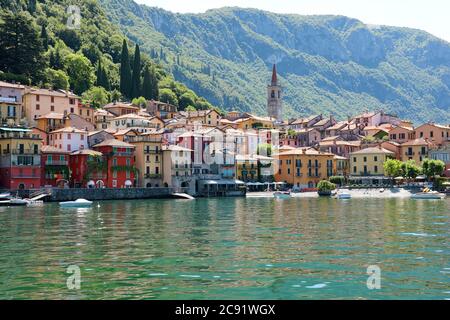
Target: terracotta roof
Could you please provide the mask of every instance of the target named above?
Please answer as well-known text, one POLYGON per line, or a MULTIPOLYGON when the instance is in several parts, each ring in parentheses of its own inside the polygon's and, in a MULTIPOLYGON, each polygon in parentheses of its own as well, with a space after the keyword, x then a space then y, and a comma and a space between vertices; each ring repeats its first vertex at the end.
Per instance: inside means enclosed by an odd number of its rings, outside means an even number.
POLYGON ((51 134, 54 133, 76 133, 85 134, 88 132, 84 130, 80 130, 76 128, 72 127, 66 127, 64 128, 63 128, 50 132, 51 134))
POLYGON ((148 118, 138 115, 139 114, 129 113, 131 114, 127 114, 116 117, 113 119, 112 120, 127 119, 135 119, 144 120, 148 120, 148 118))
POLYGON ((415 146, 428 145, 432 145, 433 143, 422 138, 417 138, 419 139, 411 140, 401 144, 401 146, 415 146))
POLYGON ((193 150, 176 145, 171 145, 167 146, 163 146, 163 150, 178 151, 183 151, 192 152, 193 150))
POLYGON ((135 146, 131 144, 119 140, 113 139, 108 139, 110 140, 106 140, 94 146, 95 147, 100 147, 107 146, 118 147, 135 148, 135 146))
POLYGON ((302 124, 307 123, 316 118, 320 116, 318 115, 314 115, 304 118, 300 118, 296 120, 289 124, 292 124, 290 125, 302 124))
POLYGON ((65 151, 61 149, 57 148, 53 146, 47 145, 45 145, 41 147, 41 152, 44 153, 54 153, 69 154, 70 152, 65 151))
POLYGON ((339 122, 332 126, 326 129, 327 130, 339 130, 347 126, 348 124, 348 122, 344 121, 340 122, 339 122))
POLYGON ((20 84, 15 84, 2 81, 0 81, 0 87, 12 88, 19 89, 25 89, 25 86, 20 84))
POLYGON ((298 148, 284 152, 278 154, 278 156, 297 155, 307 155, 326 156, 334 156, 334 154, 325 152, 317 151, 316 149, 312 148, 298 148))
POLYGON ((393 154, 395 153, 391 151, 384 148, 378 147, 371 147, 369 148, 364 149, 354 152, 350 153, 353 154, 378 154, 382 153, 387 154, 393 154))
POLYGON ((62 119, 64 118, 64 114, 61 113, 51 112, 50 113, 40 116, 36 119, 62 119))
POLYGON ((72 153, 71 155, 86 155, 96 156, 100 156, 104 155, 100 152, 89 149, 82 149, 84 150, 79 150, 72 153))
POLYGON ((129 103, 115 102, 116 103, 112 102, 114 103, 110 103, 104 106, 103 109, 116 108, 126 108, 131 109, 140 110, 140 107, 135 106, 129 103))
POLYGON ((76 98, 79 99, 80 97, 69 91, 59 90, 55 90, 39 88, 30 88, 26 90, 25 94, 45 95, 49 96, 64 97, 76 98))
POLYGON ((94 112, 94 116, 104 116, 115 117, 115 115, 108 111, 103 109, 98 109, 94 112))

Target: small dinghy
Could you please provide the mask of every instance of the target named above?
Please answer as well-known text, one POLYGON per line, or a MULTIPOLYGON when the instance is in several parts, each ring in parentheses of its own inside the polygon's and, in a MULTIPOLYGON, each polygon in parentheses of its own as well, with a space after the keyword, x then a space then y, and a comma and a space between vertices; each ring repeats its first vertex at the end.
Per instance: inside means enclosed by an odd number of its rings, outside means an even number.
POLYGON ((90 207, 93 203, 94 202, 84 199, 78 199, 74 201, 61 202, 58 204, 62 207, 90 207))

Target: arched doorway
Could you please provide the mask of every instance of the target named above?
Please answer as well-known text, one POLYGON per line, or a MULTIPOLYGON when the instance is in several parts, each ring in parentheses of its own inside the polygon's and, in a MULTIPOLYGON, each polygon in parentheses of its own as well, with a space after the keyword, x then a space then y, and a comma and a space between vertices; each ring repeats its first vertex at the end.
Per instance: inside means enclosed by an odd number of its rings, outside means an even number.
POLYGON ((164 183, 164 187, 167 188, 168 188, 168 183, 164 183))
POLYGON ((152 184, 151 183, 147 183, 146 186, 146 188, 151 188, 152 186, 152 184))
POLYGON ((24 190, 25 189, 25 185, 22 183, 21 182, 18 186, 19 191, 20 190, 24 190))
POLYGON ((104 182, 102 180, 98 180, 96 183, 96 187, 99 188, 104 188, 104 182))
POLYGON ((182 182, 181 185, 182 188, 188 188, 189 187, 189 183, 187 182, 182 182))
POLYGON ((130 180, 126 180, 125 183, 125 188, 130 188, 134 185, 133 184, 130 180))

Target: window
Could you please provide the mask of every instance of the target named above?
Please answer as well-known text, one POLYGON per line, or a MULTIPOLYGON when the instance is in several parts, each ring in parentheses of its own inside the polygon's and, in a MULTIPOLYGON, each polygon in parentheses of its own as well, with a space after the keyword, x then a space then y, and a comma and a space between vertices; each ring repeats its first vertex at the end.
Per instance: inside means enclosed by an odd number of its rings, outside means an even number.
POLYGON ((159 174, 159 167, 155 167, 155 174, 159 174))
POLYGON ((69 134, 71 133, 67 134, 67 139, 70 140, 71 140, 71 134, 69 134))
POLYGON ((71 146, 69 143, 67 146, 67 151, 71 151, 71 146))
POLYGON ((84 134, 81 134, 81 140, 84 140, 84 134))
POLYGON ((130 166, 131 161, 128 157, 126 160, 126 165, 129 166, 130 166))
POLYGON ((113 180, 112 183, 113 188, 116 188, 117 186, 117 180, 113 180))
POLYGON ((54 111, 55 109, 53 105, 51 107, 51 111, 54 111))
POLYGON ((377 173, 378 173, 378 166, 374 166, 374 172, 377 173))
POLYGON ((355 162, 357 162, 357 158, 355 156, 353 159, 353 162, 357 163, 355 162))
POLYGON ((374 161, 377 162, 378 161, 378 157, 376 156, 374 156, 374 161))
POLYGON ((40 96, 38 95, 36 95, 36 101, 40 101, 40 96))
POLYGON ((363 160, 365 162, 367 162, 367 157, 364 157, 363 160))
POLYGON ((73 105, 75 104, 75 99, 71 98, 70 97, 69 102, 72 106, 73 105))
POLYGON ((433 138, 434 136, 434 135, 433 131, 430 131, 430 137, 433 138))
POLYGON ((40 110, 40 105, 38 103, 36 106, 36 110, 40 110))
POLYGON ((113 178, 117 178, 117 172, 115 169, 113 172, 113 178))
POLYGON ((117 166, 117 158, 113 158, 113 166, 117 166))
POLYGON ((51 99, 51 103, 54 103, 54 97, 52 95, 51 99))
POLYGON ((70 112, 73 113, 74 113, 74 108, 70 108, 70 112))

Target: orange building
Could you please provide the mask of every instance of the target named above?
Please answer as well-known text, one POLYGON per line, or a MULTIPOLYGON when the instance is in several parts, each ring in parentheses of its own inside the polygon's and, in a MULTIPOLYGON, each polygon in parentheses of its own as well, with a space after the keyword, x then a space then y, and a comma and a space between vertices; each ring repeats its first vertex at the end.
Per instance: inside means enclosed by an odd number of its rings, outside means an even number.
POLYGON ((275 180, 279 182, 285 182, 296 187, 301 189, 308 188, 314 188, 321 180, 325 180, 334 175, 336 159, 334 154, 330 153, 321 152, 311 148, 297 148, 274 155, 274 158, 278 158, 279 162, 278 172, 275 175, 275 180))
POLYGON ((436 145, 429 141, 422 138, 421 138, 403 143, 400 147, 400 156, 402 161, 414 160, 417 164, 421 164, 426 157, 427 159, 429 151, 436 148, 436 145))
POLYGON ((442 145, 446 143, 450 142, 450 126, 446 126, 432 123, 428 123, 420 126, 415 129, 415 139, 424 139, 429 141, 437 145, 442 145))
POLYGON ((411 127, 400 126, 393 128, 389 133, 389 140, 400 144, 415 139, 415 133, 414 128, 411 127))

